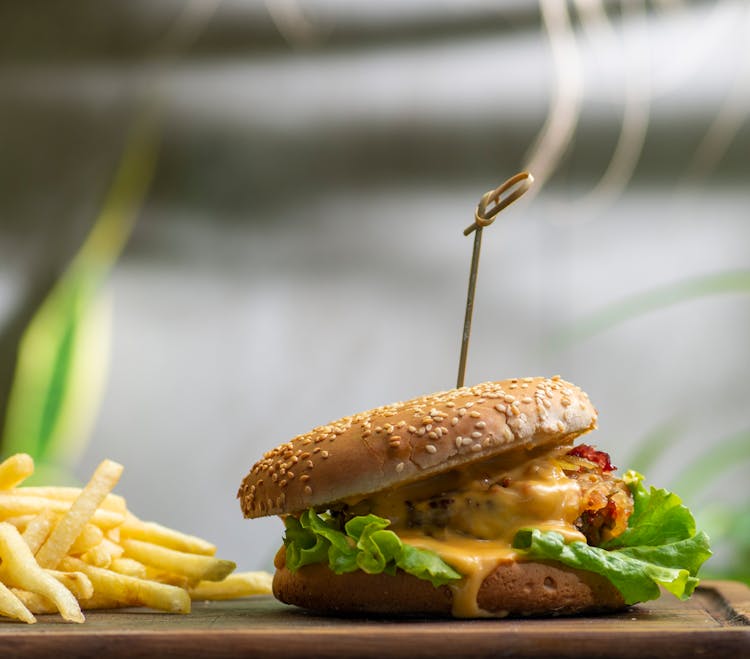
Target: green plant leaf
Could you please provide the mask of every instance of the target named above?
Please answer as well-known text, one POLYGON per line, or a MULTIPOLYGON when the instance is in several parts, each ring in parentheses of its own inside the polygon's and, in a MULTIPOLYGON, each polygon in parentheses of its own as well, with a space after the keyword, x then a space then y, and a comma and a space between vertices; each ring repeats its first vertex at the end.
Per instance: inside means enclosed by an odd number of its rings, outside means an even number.
POLYGON ((750 293, 750 270, 734 270, 700 276, 659 287, 642 293, 636 294, 607 306, 581 319, 552 338, 551 345, 553 350, 561 350, 575 343, 610 329, 630 319, 676 304, 706 296, 731 293, 750 293))
POLYGON ((714 483, 719 476, 729 469, 739 464, 750 461, 750 430, 745 430, 710 444, 710 450, 700 455, 687 466, 681 470, 678 476, 671 485, 675 490, 696 493, 714 483))
POLYGON ((39 466, 72 464, 90 431, 103 389, 108 359, 110 324, 110 310, 103 284, 122 251, 131 233, 155 170, 158 142, 156 117, 150 112, 140 116, 127 142, 115 177, 89 235, 63 275, 40 305, 21 338, 15 372, 9 398, 0 454, 5 455, 20 452, 30 453, 39 466))
POLYGON ((643 473, 650 471, 666 452, 680 440, 684 425, 683 421, 676 419, 672 419, 658 426, 639 441, 636 452, 627 462, 634 470, 643 473))

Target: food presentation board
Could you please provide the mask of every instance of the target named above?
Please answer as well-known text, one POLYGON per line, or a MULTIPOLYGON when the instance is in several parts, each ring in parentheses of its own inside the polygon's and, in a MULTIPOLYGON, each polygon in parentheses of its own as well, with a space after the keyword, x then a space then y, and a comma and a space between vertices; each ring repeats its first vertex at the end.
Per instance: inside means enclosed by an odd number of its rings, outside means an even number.
POLYGON ((681 602, 668 596, 615 615, 551 619, 493 620, 444 620, 322 617, 280 604, 269 595, 222 602, 195 603, 191 615, 173 615, 138 609, 86 612, 87 621, 81 625, 62 622, 59 616, 41 616, 35 626, 0 620, 0 654, 4 657, 132 657, 343 657, 431 657, 639 657, 750 657, 750 587, 732 581, 703 582, 689 601, 681 602))

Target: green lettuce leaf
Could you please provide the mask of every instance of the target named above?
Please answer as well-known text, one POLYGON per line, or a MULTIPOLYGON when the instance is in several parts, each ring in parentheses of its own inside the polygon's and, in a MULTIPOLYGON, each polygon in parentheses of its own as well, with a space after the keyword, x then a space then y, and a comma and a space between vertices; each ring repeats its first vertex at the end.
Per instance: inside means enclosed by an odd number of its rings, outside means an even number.
POLYGON ((393 575, 398 568, 419 578, 430 581, 435 587, 460 579, 461 575, 443 561, 433 552, 417 548, 402 542, 394 532, 386 529, 390 524, 389 520, 371 514, 352 518, 341 532, 328 514, 319 515, 310 509, 301 514, 299 519, 290 516, 285 519, 286 530, 284 539, 287 567, 293 571, 311 563, 326 563, 334 573, 339 574, 361 570, 370 574, 384 573, 393 575))
POLYGON ((513 545, 531 559, 554 560, 569 566, 597 573, 609 579, 620 591, 628 604, 655 599, 660 596, 659 585, 681 599, 688 599, 698 583, 697 574, 703 562, 711 556, 708 537, 702 532, 697 532, 693 516, 676 495, 665 490, 645 487, 641 475, 631 471, 626 473, 624 479, 633 494, 634 510, 629 520, 628 527, 622 534, 599 547, 594 547, 582 542, 565 543, 562 535, 554 532, 543 532, 537 529, 522 529, 515 536, 513 545))

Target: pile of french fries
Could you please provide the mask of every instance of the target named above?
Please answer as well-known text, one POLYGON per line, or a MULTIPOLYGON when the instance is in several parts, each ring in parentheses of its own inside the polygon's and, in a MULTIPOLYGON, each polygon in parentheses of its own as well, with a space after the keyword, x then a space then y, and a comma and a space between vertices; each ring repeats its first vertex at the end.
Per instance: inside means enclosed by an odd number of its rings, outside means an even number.
POLYGON ((141 521, 128 510, 124 498, 112 492, 123 470, 121 464, 108 460, 102 461, 84 488, 22 486, 23 481, 34 472, 34 462, 28 454, 17 454, 0 463, 0 615, 31 623, 36 621, 34 614, 59 613, 66 621, 85 622, 82 610, 140 606, 175 613, 189 613, 192 600, 228 599, 270 592, 271 575, 265 572, 234 573, 235 563, 214 557, 216 547, 205 540, 150 522, 141 521))

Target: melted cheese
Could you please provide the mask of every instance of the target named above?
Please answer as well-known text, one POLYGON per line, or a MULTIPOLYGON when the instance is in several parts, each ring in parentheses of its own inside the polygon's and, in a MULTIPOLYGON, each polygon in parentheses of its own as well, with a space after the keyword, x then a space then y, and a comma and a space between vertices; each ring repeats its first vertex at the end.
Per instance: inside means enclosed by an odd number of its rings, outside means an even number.
MULTIPOLYGON (((464 576, 460 582, 451 586, 453 593, 453 616, 458 617, 481 617, 491 615, 478 607, 477 596, 484 579, 502 563, 516 560, 518 556, 511 545, 516 532, 525 527, 561 533, 568 541, 587 540, 573 524, 581 511, 581 491, 577 482, 565 475, 554 454, 550 454, 498 474, 488 474, 483 467, 471 467, 451 476, 449 490, 437 489, 427 481, 420 484, 418 492, 413 486, 370 499, 367 503, 373 513, 390 519, 394 529, 405 542, 434 552, 464 576), (444 494, 449 510, 440 527, 432 524, 409 526, 409 511, 413 509, 420 494, 432 491, 431 498, 444 494)), ((424 508, 429 511, 429 496, 424 508)), ((446 486, 450 482, 443 479, 441 485, 446 486)))

